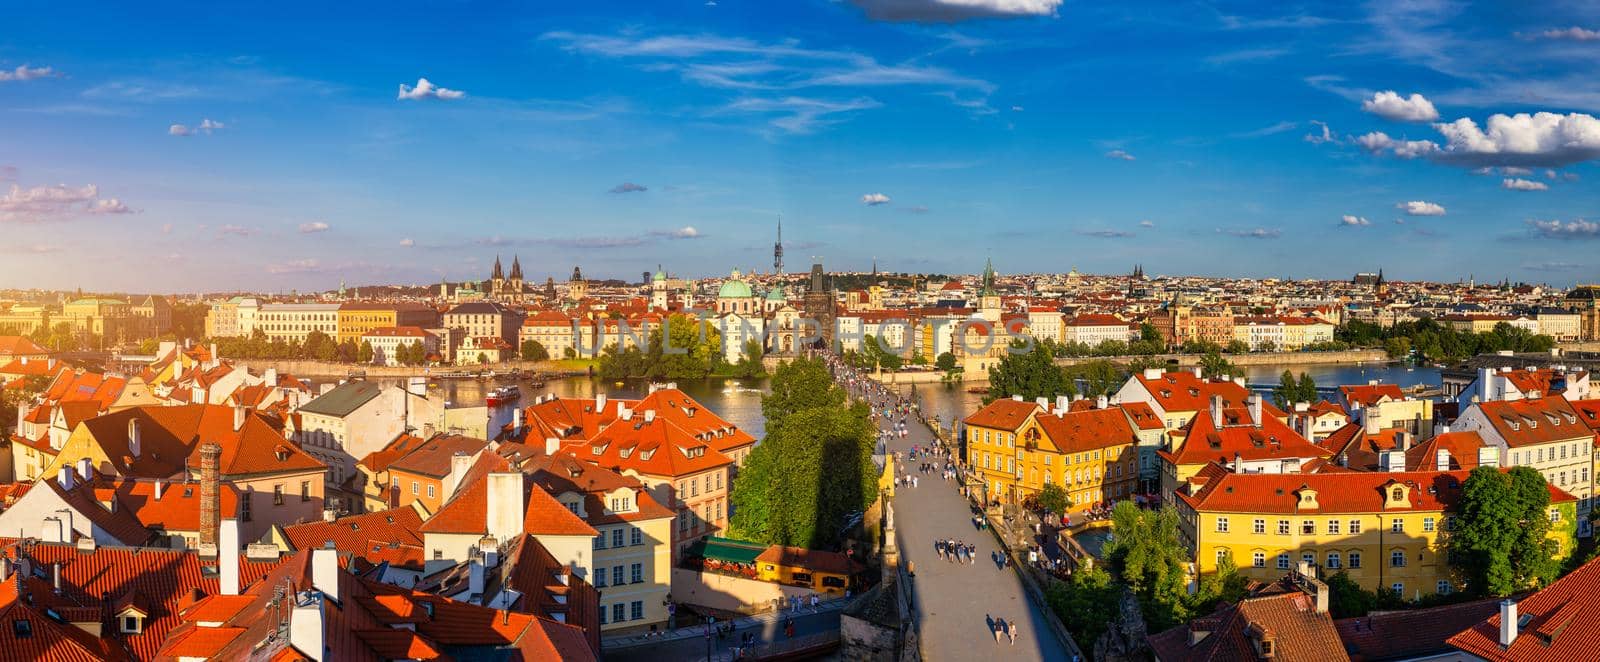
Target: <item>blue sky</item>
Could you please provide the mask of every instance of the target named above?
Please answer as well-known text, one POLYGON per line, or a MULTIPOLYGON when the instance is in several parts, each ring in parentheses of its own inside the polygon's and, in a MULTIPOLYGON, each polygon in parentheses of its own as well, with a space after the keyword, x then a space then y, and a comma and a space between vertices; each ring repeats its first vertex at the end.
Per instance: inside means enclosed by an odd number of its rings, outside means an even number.
POLYGON ((1149 273, 1340 278, 1381 267, 1393 278, 1521 280, 1562 284, 1600 279, 1600 92, 1592 72, 1600 53, 1600 4, 1576 2, 1463 6, 1428 1, 1286 5, 1275 3, 1061 3, 1056 0, 692 0, 590 3, 290 3, 197 11, 192 4, 25 2, 9 11, 0 49, 0 286, 173 291, 314 289, 349 283, 418 283, 486 276, 495 255, 519 255, 532 281, 571 273, 634 278, 657 265, 693 277, 770 266, 773 226, 782 215, 791 271, 818 255, 832 268, 975 273, 990 254, 1001 272, 1124 271, 1141 262, 1149 273))

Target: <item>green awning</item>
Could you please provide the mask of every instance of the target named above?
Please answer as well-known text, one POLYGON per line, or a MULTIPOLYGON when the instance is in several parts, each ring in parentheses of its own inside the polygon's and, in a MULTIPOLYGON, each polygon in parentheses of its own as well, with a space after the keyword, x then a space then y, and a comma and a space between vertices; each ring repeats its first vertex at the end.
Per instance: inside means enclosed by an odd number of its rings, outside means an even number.
POLYGON ((696 541, 689 549, 689 554, 693 556, 699 556, 709 560, 716 560, 730 563, 753 564, 756 558, 766 550, 768 546, 750 542, 711 536, 696 541))

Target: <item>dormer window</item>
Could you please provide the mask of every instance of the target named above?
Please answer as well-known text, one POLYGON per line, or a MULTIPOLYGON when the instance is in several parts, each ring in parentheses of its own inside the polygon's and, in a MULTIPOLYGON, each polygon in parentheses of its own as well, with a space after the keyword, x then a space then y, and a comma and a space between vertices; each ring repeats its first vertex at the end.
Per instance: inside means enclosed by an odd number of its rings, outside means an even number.
POLYGON ((1405 497, 1403 488, 1397 486, 1391 489, 1391 500, 1398 501, 1404 500, 1405 497))
POLYGON ((119 620, 119 628, 121 633, 126 634, 140 634, 142 631, 142 618, 132 613, 125 613, 119 620))

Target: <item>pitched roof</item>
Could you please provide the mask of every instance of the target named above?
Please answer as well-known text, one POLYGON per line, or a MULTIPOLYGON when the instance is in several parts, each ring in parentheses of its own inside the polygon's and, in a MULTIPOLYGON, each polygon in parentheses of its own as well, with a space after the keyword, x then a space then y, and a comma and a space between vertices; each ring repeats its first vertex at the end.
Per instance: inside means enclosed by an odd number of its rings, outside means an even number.
POLYGON ((347 516, 331 521, 319 521, 290 525, 283 528, 284 535, 295 550, 320 549, 330 543, 339 551, 377 563, 388 561, 393 565, 421 568, 423 564, 423 538, 418 534, 423 519, 413 507, 403 507, 394 509, 347 516))
POLYGON ((967 425, 995 429, 1015 431, 1021 428, 1030 416, 1040 409, 1035 401, 1018 400, 1009 398, 1001 398, 993 401, 967 417, 964 421, 967 425))
POLYGON ((379 396, 383 389, 381 383, 358 380, 341 384, 300 407, 301 412, 319 414, 341 418, 347 416, 379 396))
POLYGON ((1345 402, 1356 407, 1363 407, 1376 405, 1385 398, 1392 401, 1399 401, 1405 398, 1404 394, 1397 384, 1387 383, 1378 384, 1352 385, 1340 385, 1340 392, 1345 402))
MULTIPOLYGON (((168 532, 200 531, 200 492, 198 483, 163 484, 161 499, 155 498, 155 483, 151 481, 120 480, 113 483, 95 487, 96 497, 102 501, 114 499, 146 528, 168 532)), ((230 484, 219 484, 219 518, 230 518, 236 516, 239 506, 239 492, 230 484)))
POLYGON ((1281 591, 1244 599, 1236 604, 1225 604, 1209 615, 1146 638, 1159 660, 1209 661, 1259 659, 1252 635, 1258 633, 1271 637, 1274 642, 1274 659, 1286 662, 1306 661, 1331 662, 1350 659, 1342 647, 1330 615, 1316 611, 1314 598, 1298 590, 1271 585, 1265 591, 1281 591), (1191 644, 1192 633, 1205 633, 1198 642, 1191 644))
POLYGON ((247 412, 240 430, 234 430, 234 407, 219 405, 190 404, 170 407, 135 407, 88 420, 83 423, 104 452, 116 474, 127 477, 168 479, 191 468, 198 469, 200 461, 199 447, 207 443, 217 443, 222 449, 218 468, 224 476, 301 472, 325 469, 325 465, 284 438, 280 430, 256 413, 247 412), (135 455, 129 443, 131 421, 138 421, 140 451, 135 455))
POLYGON ((1130 420, 1138 429, 1145 430, 1161 429, 1165 426, 1163 421, 1149 404, 1145 402, 1129 402, 1116 405, 1125 412, 1130 420))
POLYGON ((1600 560, 1593 560, 1531 595, 1517 601, 1519 620, 1527 619, 1519 628, 1519 636, 1506 648, 1499 645, 1500 614, 1498 609, 1491 615, 1450 638, 1447 642, 1462 651, 1490 660, 1590 660, 1600 658, 1600 560))
POLYGON ((418 436, 407 433, 401 433, 382 448, 369 454, 361 459, 358 464, 367 468, 375 473, 387 471, 393 462, 403 457, 423 444, 425 440, 418 436))
MULTIPOLYGON (((1224 407, 1244 406, 1249 393, 1248 389, 1233 381, 1225 379, 1203 379, 1192 372, 1178 371, 1165 373, 1155 378, 1146 377, 1143 373, 1134 374, 1133 378, 1138 380, 1154 398, 1163 411, 1170 413, 1177 412, 1199 411, 1208 408, 1213 395, 1222 396, 1224 407)), ((1283 417, 1284 413, 1266 402, 1262 407, 1274 417, 1283 417)))
POLYGON ((755 558, 755 562, 790 567, 798 567, 820 572, 845 575, 851 575, 861 570, 863 566, 842 553, 779 545, 772 545, 755 558))
POLYGON ((584 496, 584 510, 588 524, 596 526, 632 521, 671 518, 675 514, 655 500, 639 480, 580 460, 569 452, 561 451, 554 455, 540 455, 526 461, 521 468, 537 486, 552 496, 559 497, 564 493, 575 492, 584 496), (614 513, 609 511, 606 496, 619 490, 626 490, 631 494, 634 507, 632 512, 614 513))
MULTIPOLYGON (((420 531, 424 533, 465 533, 482 534, 487 532, 488 473, 510 471, 512 467, 506 459, 492 453, 486 453, 479 456, 462 480, 462 487, 436 512, 421 525, 420 531)), ((523 482, 524 515, 523 532, 534 535, 595 536, 598 532, 536 485, 534 481, 525 478, 523 482)))
MULTIPOLYGON (((1289 514, 1308 511, 1301 505, 1300 492, 1305 489, 1316 491, 1317 513, 1362 513, 1419 511, 1423 512, 1442 511, 1453 506, 1470 471, 1430 472, 1347 472, 1291 474, 1235 473, 1214 462, 1202 469, 1191 482, 1188 492, 1179 491, 1176 495, 1200 512, 1277 513, 1289 514), (1407 502, 1386 508, 1387 490, 1397 485, 1407 487, 1407 502)), ((1552 503, 1575 501, 1575 497, 1554 486, 1548 486, 1552 503)))
POLYGON ((1041 414, 1034 418, 1050 443, 1061 453, 1074 453, 1137 443, 1137 437, 1126 416, 1121 409, 1109 408, 1096 410, 1070 411, 1065 413, 1041 414))
POLYGON ((1481 402, 1475 405, 1499 435, 1511 448, 1516 448, 1592 436, 1595 432, 1584 422, 1580 422, 1580 415, 1561 395, 1533 399, 1481 402))
POLYGON ((1406 468, 1415 471, 1436 471, 1469 470, 1478 467, 1478 450, 1486 444, 1476 431, 1456 431, 1437 435, 1412 447, 1406 451, 1406 468), (1447 466, 1439 466, 1438 453, 1442 450, 1448 453, 1447 466))
POLYGON ((459 454, 472 455, 489 446, 489 441, 460 435, 436 435, 388 465, 389 470, 440 478, 450 475, 453 456, 459 454))
POLYGON ((1418 609, 1369 613, 1365 616, 1335 620, 1334 625, 1352 659, 1366 661, 1410 659, 1453 651, 1447 640, 1457 633, 1498 612, 1498 599, 1491 598, 1482 600, 1418 609))
POLYGON ((27 355, 44 355, 53 353, 25 336, 15 335, 0 336, 0 356, 27 355))
POLYGON ((1277 459, 1306 459, 1331 456, 1330 452, 1310 442, 1276 418, 1267 413, 1264 404, 1260 426, 1250 424, 1250 414, 1246 408, 1223 409, 1221 425, 1212 419, 1211 412, 1207 410, 1199 411, 1184 429, 1184 438, 1178 450, 1170 455, 1176 465, 1204 464, 1213 461, 1230 462, 1237 458, 1247 461, 1261 461, 1277 459))

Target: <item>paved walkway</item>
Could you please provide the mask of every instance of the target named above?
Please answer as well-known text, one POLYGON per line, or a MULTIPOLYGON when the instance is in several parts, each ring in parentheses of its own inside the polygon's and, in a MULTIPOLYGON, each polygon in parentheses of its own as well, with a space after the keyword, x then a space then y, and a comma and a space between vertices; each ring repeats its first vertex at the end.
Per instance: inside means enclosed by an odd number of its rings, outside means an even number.
POLYGON ((633 636, 604 638, 602 642, 602 657, 609 662, 653 662, 703 660, 717 661, 734 659, 733 647, 737 646, 740 636, 747 632, 756 632, 758 645, 781 643, 790 640, 782 633, 785 618, 794 618, 797 638, 824 633, 837 633, 839 629, 839 614, 847 600, 839 599, 825 602, 814 608, 803 606, 796 611, 784 610, 781 614, 769 612, 734 620, 735 633, 726 639, 706 638, 703 626, 678 628, 660 637, 633 636))
MULTIPOLYGON (((991 532, 977 530, 971 520, 973 513, 966 499, 959 494, 957 481, 942 481, 939 473, 917 474, 917 462, 906 462, 901 471, 919 477, 919 488, 897 488, 894 507, 903 560, 915 563, 916 604, 925 659, 935 662, 951 660, 1046 660, 1057 662, 1072 659, 1048 629, 1041 611, 1029 601, 1016 571, 987 561, 999 548, 991 532), (952 537, 976 546, 977 563, 966 565, 941 560, 935 550, 935 539, 952 537), (988 621, 993 617, 1016 622, 1020 633, 1014 645, 1003 638, 997 644, 988 621)), ((934 443, 933 433, 914 419, 908 423, 908 437, 890 439, 889 448, 906 456, 914 443, 924 447, 934 443)))

